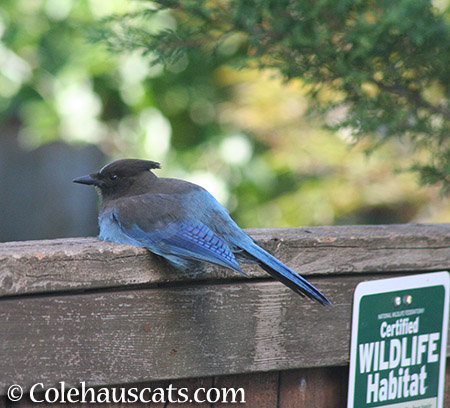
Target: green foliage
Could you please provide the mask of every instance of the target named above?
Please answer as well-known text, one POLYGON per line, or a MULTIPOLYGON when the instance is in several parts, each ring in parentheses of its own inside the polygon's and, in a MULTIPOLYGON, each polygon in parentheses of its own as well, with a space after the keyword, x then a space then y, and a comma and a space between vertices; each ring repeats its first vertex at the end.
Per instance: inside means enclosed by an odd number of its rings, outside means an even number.
POLYGON ((139 49, 154 56, 154 63, 174 64, 187 57, 212 63, 227 63, 245 67, 275 68, 288 80, 301 79, 309 88, 314 110, 326 114, 328 126, 334 129, 347 129, 355 140, 366 138, 372 141, 372 149, 390 138, 398 138, 412 142, 417 148, 427 152, 426 157, 413 165, 410 169, 420 171, 423 183, 441 183, 443 193, 450 193, 450 140, 450 29, 448 11, 436 10, 430 0, 370 0, 363 1, 321 0, 317 2, 284 0, 217 0, 213 1, 157 0, 151 2, 141 1, 142 5, 147 7, 130 14, 108 18, 95 32, 94 37, 105 41, 114 49, 139 49), (151 25, 156 16, 169 11, 176 22, 175 26, 156 29, 151 25))
MULTIPOLYGON (((425 170, 426 181, 436 183, 448 176, 449 168, 443 169, 441 163, 448 163, 445 140, 438 142, 426 128, 413 138, 412 133, 388 139, 390 128, 401 119, 400 111, 411 108, 406 97, 383 90, 363 77, 364 59, 352 62, 349 47, 347 60, 334 62, 333 57, 342 55, 332 44, 344 42, 334 27, 342 32, 353 27, 345 18, 356 22, 357 10, 347 15, 351 3, 316 3, 248 2, 210 1, 156 2, 120 0, 4 0, 0 6, 0 126, 7 128, 8 122, 19 123, 19 144, 28 150, 58 139, 73 144, 96 143, 110 159, 134 157, 160 161, 163 165, 160 175, 187 179, 206 186, 229 210, 242 227, 274 227, 344 223, 419 222, 447 222, 450 218, 448 201, 439 198, 437 188, 418 188, 412 173, 393 174, 395 169, 410 167, 414 157, 424 165, 432 164, 425 170), (316 111, 322 112, 329 128, 340 128, 337 132, 324 129, 323 122, 308 114, 307 107, 312 99, 316 111), (408 142, 413 139, 422 141, 423 152, 412 152, 408 142), (335 79, 331 79, 333 64, 343 67, 335 79), (370 136, 354 145, 354 138, 366 133, 370 136), (374 146, 378 147, 369 158, 362 152, 374 146), (110 53, 105 50, 105 42, 120 53, 110 53), (430 159, 429 143, 439 153, 430 159), (388 124, 378 119, 379 115, 386 115, 388 124), (304 17, 294 12, 305 7, 304 17), (88 31, 94 43, 86 43, 88 31), (293 42, 297 51, 288 53, 293 42)), ((445 109, 445 79, 432 79, 419 95, 434 106, 445 109)), ((365 17, 369 23, 381 6, 373 2, 358 7, 370 10, 365 17)), ((362 42, 354 26, 354 44, 372 42, 372 35, 362 42)), ((432 123, 435 127, 445 120, 436 115, 432 123)), ((431 115, 429 108, 420 107, 421 114, 431 115)))

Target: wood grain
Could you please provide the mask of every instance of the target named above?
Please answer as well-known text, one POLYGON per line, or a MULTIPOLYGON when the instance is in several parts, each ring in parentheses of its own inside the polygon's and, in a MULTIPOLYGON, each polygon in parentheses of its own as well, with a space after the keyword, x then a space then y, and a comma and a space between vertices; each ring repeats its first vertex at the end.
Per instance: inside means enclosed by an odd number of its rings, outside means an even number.
MULTIPOLYGON (((210 408, 211 404, 207 402, 195 402, 194 397, 194 393, 196 390, 201 388, 207 390, 214 386, 214 377, 209 377, 205 378, 183 379, 174 380, 169 382, 176 388, 188 388, 189 401, 185 403, 167 403, 164 408, 205 408, 210 408)), ((203 401, 205 398, 205 394, 206 393, 202 392, 198 394, 203 401)))
MULTIPOLYGON (((170 382, 193 389, 200 385, 227 387, 245 384, 249 407, 267 406, 332 408, 345 401, 347 378, 343 379, 349 359, 351 307, 354 288, 361 281, 429 271, 450 269, 450 224, 410 225, 355 226, 253 230, 248 232, 257 242, 295 270, 308 277, 335 304, 330 309, 300 298, 282 285, 269 279, 265 272, 254 266, 245 266, 243 270, 258 281, 245 279, 224 269, 208 266, 182 273, 171 268, 164 262, 141 248, 104 242, 91 238, 20 242, 0 244, 0 396, 12 383, 19 383, 26 389, 36 382, 42 382, 48 387, 63 381, 72 386, 84 381, 92 386, 164 384, 170 382)), ((448 381, 445 406, 450 406, 448 381)), ((0 407, 11 405, 0 397, 0 407)), ((25 399, 19 406, 28 406, 25 399)))
POLYGON ((242 388, 245 393, 245 405, 241 403, 239 398, 237 403, 215 403, 213 408, 222 408, 226 407, 235 408, 244 406, 248 408, 276 407, 278 403, 278 381, 280 375, 278 371, 270 371, 272 372, 264 373, 229 375, 216 377, 214 383, 214 387, 221 389, 224 388, 228 389, 232 388, 236 390, 242 388))
POLYGON ((214 387, 218 388, 237 389, 242 388, 245 393, 245 404, 239 403, 215 403, 213 408, 236 408, 244 406, 248 408, 277 407, 278 401, 279 373, 279 371, 271 372, 222 376, 216 377, 214 383, 214 387))
MULTIPOLYGON (((0 303, 0 373, 0 393, 4 392, 8 385, 17 382, 26 388, 38 381, 50 386, 60 381, 75 385, 84 380, 90 385, 116 384, 276 370, 312 367, 341 366, 348 364, 352 297, 355 286, 367 276, 337 277, 312 280, 315 285, 326 293, 334 303, 334 307, 325 307, 301 298, 277 282, 253 282, 229 284, 187 285, 178 287, 50 296, 33 296, 3 299, 0 303)), ((373 274, 370 279, 381 278, 373 274)))
MULTIPOLYGON (((225 269, 206 266, 190 271, 181 273, 141 248, 104 242, 94 238, 79 238, 42 241, 12 242, 0 244, 0 297, 27 294, 142 286, 149 287, 164 283, 212 280, 241 280, 241 276, 225 269)), ((387 272, 414 272, 450 269, 450 224, 432 224, 424 225, 406 224, 383 226, 347 226, 249 230, 249 234, 265 248, 296 271, 306 276, 387 272)), ((267 274, 256 266, 246 265, 243 269, 249 276, 257 278, 268 278, 267 274)))
POLYGON ((288 370, 281 372, 280 379, 279 403, 278 408, 306 408, 313 407, 340 408, 346 406, 347 399, 348 377, 348 367, 327 367, 325 368, 316 368, 296 370, 288 370))
MULTIPOLYGON (((188 403, 177 406, 191 408, 202 406, 213 408, 233 407, 244 406, 248 408, 340 408, 346 406, 348 382, 348 367, 324 367, 322 368, 312 368, 247 374, 243 374, 170 381, 165 381, 136 384, 130 384, 126 387, 136 387, 139 391, 148 387, 152 389, 160 387, 166 388, 170 382, 175 387, 187 387, 191 395, 198 387, 208 388, 213 387, 220 388, 224 387, 245 388, 246 405, 226 404, 202 404, 188 403)), ((37 406, 26 397, 18 403, 6 403, 6 397, 0 397, 0 408, 14 407, 15 408, 29 408, 37 406)), ((446 387, 443 407, 450 407, 450 367, 448 358, 446 374, 446 387)), ((129 406, 129 404, 76 404, 69 404, 75 408, 85 407, 90 408, 108 408, 129 406)), ((60 408, 67 407, 67 404, 48 404, 42 403, 38 406, 45 408, 60 408)), ((151 404, 150 407, 163 408, 176 408, 177 404, 151 404)), ((148 406, 148 404, 135 403, 131 405, 135 407, 148 406)))
MULTIPOLYGON (((126 407, 131 405, 135 408, 142 408, 150 406, 153 408, 172 408, 176 405, 171 405, 166 402, 156 403, 137 402, 135 403, 95 403, 67 402, 63 403, 59 402, 52 403, 42 402, 37 403, 32 401, 27 393, 19 402, 9 403, 11 407, 18 408, 32 408, 38 406, 44 408, 61 408, 69 406, 75 408, 99 408, 126 407)), ((99 396, 100 388, 108 390, 108 394, 111 399, 115 388, 116 395, 121 395, 122 389, 125 389, 125 396, 129 389, 134 388, 137 394, 143 392, 143 396, 146 400, 150 398, 150 392, 159 388, 166 389, 170 381, 157 381, 155 382, 139 384, 124 384, 102 387, 94 387, 95 391, 99 396)), ((199 380, 187 380, 181 380, 186 386, 195 388, 200 383, 199 380)), ((38 392, 33 395, 39 401, 45 401, 45 397, 44 392, 38 392)), ((203 379, 208 384, 212 384, 212 378, 203 379)), ((54 382, 53 387, 59 388, 58 383, 54 382)), ((91 398, 91 394, 87 393, 87 399, 91 398)), ((186 404, 187 408, 192 408, 192 405, 186 404)), ((8 404, 6 395, 3 400, 8 404)), ((50 394, 52 399, 54 394, 50 394)))
POLYGON ((443 406, 446 407, 450 407, 450 358, 447 358, 446 365, 445 387, 444 392, 444 402, 443 406))
POLYGON ((168 379, 195 377, 329 365, 345 365, 348 361, 351 300, 353 289, 360 280, 349 276, 339 279, 315 280, 316 285, 330 296, 335 306, 327 308, 301 298, 279 283, 269 282, 205 285, 188 285, 180 287, 98 293, 4 299, 0 303, 0 373, 0 391, 4 392, 7 385, 17 382, 26 388, 36 382, 43 382, 47 387, 62 380, 72 385, 84 381, 91 385, 116 384, 168 379))

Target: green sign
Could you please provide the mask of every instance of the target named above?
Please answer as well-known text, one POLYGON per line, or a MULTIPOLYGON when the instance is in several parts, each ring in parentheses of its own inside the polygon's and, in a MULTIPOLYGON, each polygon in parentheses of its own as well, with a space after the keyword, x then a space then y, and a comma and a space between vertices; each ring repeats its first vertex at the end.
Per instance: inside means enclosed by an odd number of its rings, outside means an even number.
POLYGON ((348 404, 348 408, 374 408, 378 407, 391 408, 443 408, 444 387, 449 305, 449 275, 446 271, 419 275, 360 283, 356 289, 354 298, 348 404))

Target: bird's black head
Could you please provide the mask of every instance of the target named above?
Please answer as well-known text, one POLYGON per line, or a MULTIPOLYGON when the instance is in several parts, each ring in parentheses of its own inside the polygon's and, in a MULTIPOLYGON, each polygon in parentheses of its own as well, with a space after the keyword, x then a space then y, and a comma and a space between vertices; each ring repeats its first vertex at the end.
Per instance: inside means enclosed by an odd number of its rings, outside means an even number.
POLYGON ((160 164, 156 162, 136 159, 123 159, 112 162, 106 165, 97 173, 92 174, 74 179, 73 182, 88 185, 92 185, 100 191, 102 198, 114 198, 129 195, 141 194, 147 192, 149 185, 156 177, 150 170, 160 168, 160 164))

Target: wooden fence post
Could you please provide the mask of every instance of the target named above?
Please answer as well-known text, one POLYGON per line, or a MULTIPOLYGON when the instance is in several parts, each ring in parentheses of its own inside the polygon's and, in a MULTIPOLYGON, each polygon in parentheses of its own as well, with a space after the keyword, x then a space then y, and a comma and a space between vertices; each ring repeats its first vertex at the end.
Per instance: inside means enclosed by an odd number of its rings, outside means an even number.
MULTIPOLYGON (((251 230, 250 235, 264 247, 319 288, 334 304, 328 308, 299 297, 254 265, 246 265, 243 269, 252 279, 246 279, 225 269, 207 266, 197 271, 182 274, 140 248, 103 242, 92 238, 0 243, 0 395, 4 395, 9 385, 16 383, 28 390, 33 383, 41 382, 48 388, 62 381, 75 387, 82 381, 93 387, 137 384, 141 387, 158 384, 186 384, 189 389, 199 387, 242 387, 246 389, 247 407, 339 407, 345 405, 350 337, 352 296, 357 283, 367 280, 450 269, 450 224, 354 226, 251 230)), ((448 380, 446 402, 450 405, 448 380)), ((28 405, 24 399, 19 405, 28 405)))

